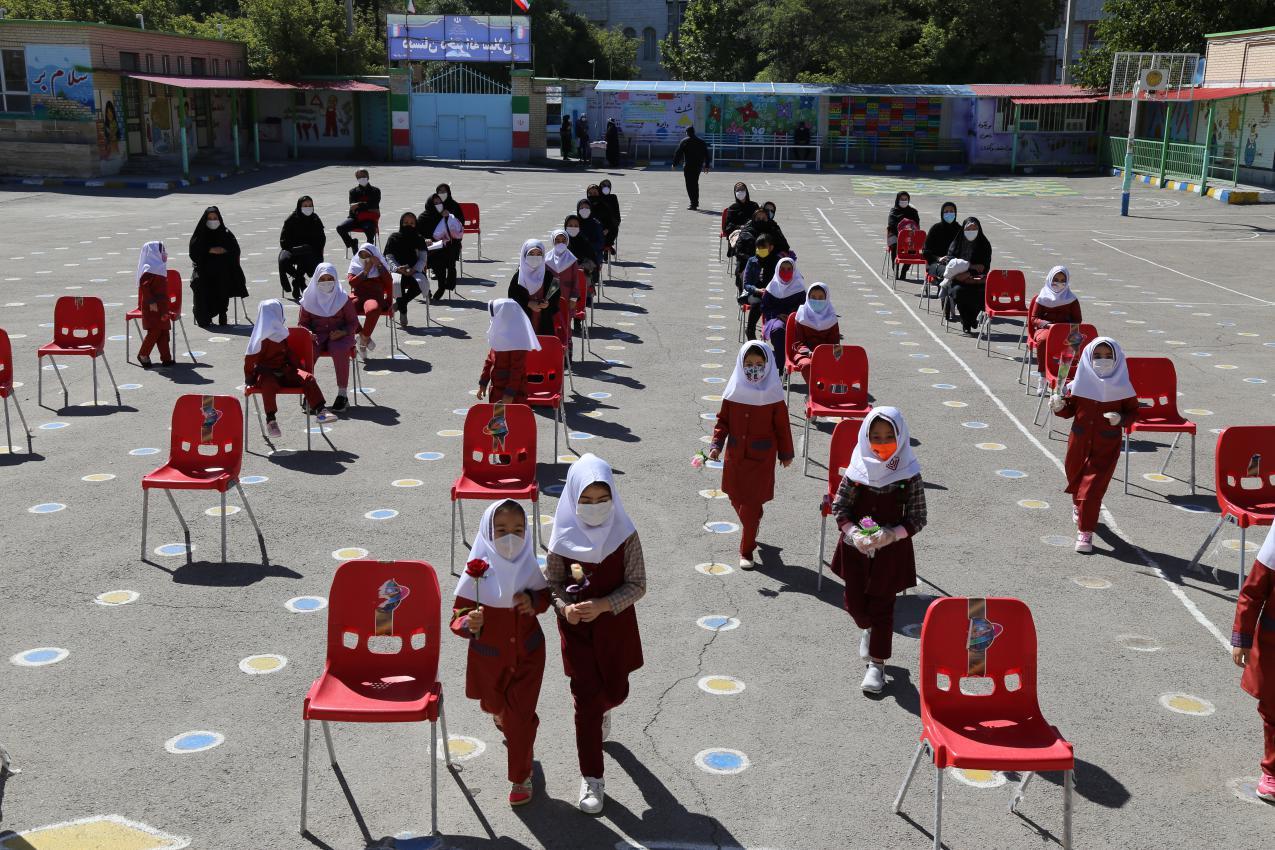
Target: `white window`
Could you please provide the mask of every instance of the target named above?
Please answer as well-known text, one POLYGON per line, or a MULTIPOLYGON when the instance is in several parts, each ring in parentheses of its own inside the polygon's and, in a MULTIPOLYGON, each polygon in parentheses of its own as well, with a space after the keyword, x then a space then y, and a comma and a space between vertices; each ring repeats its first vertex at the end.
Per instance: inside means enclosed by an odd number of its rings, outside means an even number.
POLYGON ((27 86, 25 54, 23 49, 6 49, 0 52, 0 112, 11 113, 29 113, 31 109, 31 101, 27 86))

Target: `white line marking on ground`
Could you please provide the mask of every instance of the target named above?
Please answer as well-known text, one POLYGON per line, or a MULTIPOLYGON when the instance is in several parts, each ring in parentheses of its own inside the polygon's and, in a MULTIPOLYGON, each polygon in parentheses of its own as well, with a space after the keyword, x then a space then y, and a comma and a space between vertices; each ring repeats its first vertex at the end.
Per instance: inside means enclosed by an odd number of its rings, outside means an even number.
POLYGON ((636 193, 640 195, 641 193, 640 187, 636 181, 632 181, 635 188, 636 193))
MULTIPOLYGON (((1041 442, 978 375, 913 309, 899 293, 895 292, 858 251, 840 232, 820 208, 820 215, 837 236, 856 256, 864 267, 898 302, 939 347, 943 349, 1011 422, 1027 440, 1051 461, 1065 476, 1065 467, 1062 461, 1041 442)), ((1103 504, 1102 513, 1108 528, 1136 551, 1142 561, 1166 584, 1192 617, 1218 640, 1227 652, 1231 650, 1230 640, 1198 607, 1186 594, 1181 586, 1169 580, 1155 560, 1121 531, 1109 509, 1103 504)))
POLYGON ((1126 256, 1136 259, 1195 281, 1203 283, 1243 297, 1249 298, 1266 305, 1271 305, 1273 302, 1205 280, 1137 255, 1127 252, 1099 239, 1093 239, 1094 242, 1126 256))
POLYGON ((1011 229, 1017 231, 1022 229, 1009 223, 997 217, 993 216, 989 214, 985 214, 983 216, 998 222, 1011 229))

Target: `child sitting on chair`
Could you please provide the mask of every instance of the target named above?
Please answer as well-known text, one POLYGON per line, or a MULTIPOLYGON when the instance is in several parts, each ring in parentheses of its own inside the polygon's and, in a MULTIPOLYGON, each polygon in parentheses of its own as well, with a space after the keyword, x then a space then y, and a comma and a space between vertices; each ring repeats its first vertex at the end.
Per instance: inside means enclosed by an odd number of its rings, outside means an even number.
POLYGON ((276 420, 277 408, 277 393, 280 388, 302 388, 309 413, 316 416, 319 423, 331 422, 337 417, 326 409, 324 397, 312 373, 301 370, 288 344, 289 330, 287 326, 282 302, 277 299, 268 299, 259 304, 257 319, 247 346, 244 363, 245 386, 259 388, 266 414, 268 435, 273 438, 281 437, 281 430, 276 420))
POLYGON ((527 352, 541 350, 541 345, 524 311, 516 301, 508 298, 500 298, 488 303, 491 319, 487 335, 490 348, 480 377, 477 394, 479 401, 488 398, 492 402, 525 404, 528 396, 526 365, 527 352))

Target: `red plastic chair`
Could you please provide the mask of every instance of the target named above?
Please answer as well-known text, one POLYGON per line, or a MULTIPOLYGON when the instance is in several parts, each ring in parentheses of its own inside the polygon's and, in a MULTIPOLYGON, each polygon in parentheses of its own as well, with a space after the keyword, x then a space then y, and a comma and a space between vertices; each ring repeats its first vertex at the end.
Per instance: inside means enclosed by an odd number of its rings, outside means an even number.
POLYGON ((723 260, 722 251, 722 246, 723 242, 727 237, 726 226, 729 212, 728 208, 722 210, 719 229, 718 256, 719 262, 723 260))
MULTIPOLYGON (((364 210, 355 214, 355 219, 358 224, 361 225, 367 222, 372 222, 374 226, 371 242, 379 246, 379 223, 381 216, 380 210, 364 210)), ((358 230, 366 235, 366 231, 359 227, 354 228, 358 230)))
POLYGON ((33 454, 32 441, 32 433, 26 421, 17 397, 13 392, 13 360, 11 342, 7 333, 4 329, 0 329, 0 397, 4 402, 6 434, 5 452, 11 452, 12 446, 9 407, 9 399, 12 398, 27 437, 27 448, 28 454, 33 454))
POLYGON ((451 487, 451 574, 455 575, 455 544, 457 516, 459 512, 462 543, 465 536, 462 500, 529 500, 533 503, 535 541, 540 544, 540 530, 537 474, 537 432, 535 418, 529 406, 524 404, 504 404, 505 434, 493 437, 488 428, 493 419, 496 404, 479 403, 470 407, 466 415, 463 434, 462 472, 451 487))
POLYGON ((789 403, 793 375, 800 372, 796 367, 794 358, 795 348, 794 338, 796 321, 796 311, 789 314, 785 322, 785 342, 784 361, 782 373, 785 385, 785 404, 789 403))
POLYGON ((555 413, 554 438, 554 460, 558 457, 558 432, 561 427, 568 450, 570 446, 565 422, 564 381, 563 365, 566 351, 558 337, 540 335, 538 339, 542 350, 527 352, 525 369, 528 385, 528 406, 533 407, 551 407, 555 413))
POLYGON ((919 745, 892 808, 897 815, 924 752, 932 753, 936 778, 933 838, 934 850, 941 847, 943 777, 946 768, 1014 771, 1024 775, 1011 798, 1010 811, 1015 811, 1034 772, 1063 771, 1063 849, 1071 847, 1072 794, 1075 759, 1072 745, 1042 716, 1037 699, 1037 639, 1031 612, 1020 599, 949 597, 936 599, 926 611, 920 639, 920 694, 922 731, 919 745))
POLYGON ((826 524, 841 481, 849 464, 856 445, 861 424, 857 421, 842 419, 834 428, 831 440, 827 473, 828 488, 820 503, 820 513, 821 517, 817 588, 821 589, 822 578, 825 562, 825 546, 826 524))
MULTIPOLYGON (((905 267, 904 274, 906 280, 906 268, 919 265, 923 279, 928 262, 922 253, 926 238, 926 233, 918 228, 906 228, 898 231, 898 238, 894 260, 894 265, 905 267)), ((893 283, 893 288, 897 289, 897 278, 893 283)))
POLYGON ((424 561, 394 561, 352 560, 338 566, 329 593, 326 652, 323 672, 312 684, 303 702, 304 723, 300 831, 306 835, 311 720, 320 721, 333 771, 339 771, 328 722, 379 723, 428 722, 432 832, 437 836, 437 725, 441 726, 444 753, 448 768, 452 768, 443 701, 443 688, 438 676, 442 601, 436 571, 424 561))
MULTIPOLYGON (((1038 393, 1041 397, 1032 423, 1039 425, 1039 416, 1046 399, 1056 388, 1064 355, 1071 356, 1069 338, 1073 326, 1069 324, 1059 323, 1049 327, 1045 345, 1045 361, 1038 376, 1038 393)), ((1082 323, 1076 326, 1080 337, 1074 343, 1075 358, 1078 360, 1085 346, 1099 335, 1095 325, 1082 323)), ((1048 411, 1046 425, 1052 417, 1052 411, 1048 411)), ((1070 371, 1068 378, 1069 382, 1074 376, 1074 371, 1070 371)), ((1069 369, 1074 369, 1074 363, 1069 369)))
MULTIPOLYGON (((167 290, 169 305, 168 316, 172 324, 172 350, 176 353, 177 330, 179 326, 186 345, 186 352, 193 362, 199 363, 192 351, 182 317, 183 285, 180 274, 176 269, 168 269, 167 274, 167 290)), ((140 323, 143 317, 139 294, 139 307, 128 311, 125 316, 126 334, 126 363, 131 361, 131 332, 134 322, 140 323)), ((144 334, 139 325, 139 336, 144 334)))
POLYGON ((477 258, 482 259, 481 246, 481 222, 479 205, 474 203, 459 203, 462 213, 463 235, 474 234, 478 236, 477 243, 477 258))
POLYGON ((1017 343, 1022 344, 1025 337, 1028 313, 1028 306, 1026 298, 1026 282, 1022 271, 1014 269, 1010 270, 993 269, 987 273, 984 286, 985 304, 978 330, 976 345, 980 348, 985 338, 987 354, 990 359, 991 353, 990 331, 992 322, 997 319, 1023 319, 1023 328, 1017 343))
POLYGON ((1246 570, 1246 531, 1250 527, 1271 525, 1275 517, 1275 426, 1233 426, 1223 429, 1218 438, 1215 454, 1215 490, 1221 517, 1193 557, 1190 566, 1194 570, 1225 522, 1232 520, 1240 530, 1238 587, 1243 587, 1246 570))
MULTIPOLYGON (((315 361, 315 346, 314 335, 308 329, 300 327, 290 327, 287 344, 300 370, 313 374, 315 361)), ((312 449, 311 428, 311 415, 304 399, 304 391, 302 387, 278 387, 277 396, 292 395, 300 397, 306 423, 307 452, 312 449)), ((247 407, 248 399, 252 398, 263 440, 269 441, 259 400, 261 391, 258 387, 244 385, 244 407, 247 407)), ((244 434, 243 447, 247 450, 249 433, 246 415, 243 424, 244 434)), ((320 425, 319 432, 330 447, 335 448, 320 425)))
POLYGON ((1157 433, 1172 433, 1176 435, 1159 473, 1163 475, 1183 433, 1191 437, 1190 482, 1192 496, 1196 491, 1196 468, 1195 449, 1197 428, 1196 424, 1182 417, 1177 408, 1176 372, 1172 359, 1165 357, 1128 357, 1126 361, 1131 382, 1137 394, 1140 406, 1135 420, 1126 430, 1124 437, 1124 492, 1129 493, 1129 463, 1131 434, 1136 432, 1157 433))
POLYGON ((804 472, 808 471, 811 418, 817 417, 862 420, 873 410, 868 398, 869 362, 865 351, 861 346, 843 345, 840 359, 835 355, 835 346, 824 344, 816 347, 813 353, 809 376, 808 396, 805 407, 805 438, 803 442, 804 472))
MULTIPOLYGON (((89 356, 93 361, 93 404, 98 404, 98 385, 96 364, 99 357, 103 360, 115 391, 118 407, 123 405, 104 348, 106 340, 104 307, 101 299, 90 296, 62 296, 55 303, 53 341, 37 349, 37 365, 41 367, 43 358, 49 357, 63 391, 64 407, 69 406, 69 394, 54 356, 89 356)), ((38 403, 42 407, 42 368, 39 368, 37 385, 38 403)))
MULTIPOLYGON (((399 350, 397 339, 397 326, 396 319, 393 273, 386 280, 382 281, 382 300, 389 304, 389 308, 381 313, 380 322, 388 328, 390 333, 390 355, 392 360, 394 352, 399 350)), ((351 299, 355 301, 357 312, 360 317, 365 317, 365 313, 362 300, 351 293, 351 299)), ((427 324, 429 319, 427 307, 427 324)))
POLYGON ((142 478, 143 496, 141 559, 147 560, 147 538, 150 489, 163 489, 182 526, 188 557, 191 549, 189 529, 172 494, 172 490, 209 490, 219 492, 221 512, 221 562, 226 562, 226 494, 231 485, 235 487, 255 528, 264 566, 269 564, 263 535, 239 481, 244 445, 239 438, 244 416, 238 400, 232 396, 187 394, 180 396, 174 407, 171 422, 170 454, 167 463, 142 478))

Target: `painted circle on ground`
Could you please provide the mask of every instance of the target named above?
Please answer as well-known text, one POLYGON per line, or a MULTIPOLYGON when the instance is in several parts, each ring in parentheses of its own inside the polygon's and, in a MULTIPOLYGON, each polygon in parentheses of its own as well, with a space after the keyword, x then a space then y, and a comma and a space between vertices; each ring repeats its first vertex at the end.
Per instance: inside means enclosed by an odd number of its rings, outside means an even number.
POLYGON ((573 454, 564 454, 558 456, 557 460, 561 463, 573 463, 579 458, 573 454))
POLYGON ((171 754, 187 754, 205 751, 218 746, 224 742, 224 737, 221 733, 210 731, 199 730, 180 734, 165 742, 165 749, 171 754))
POLYGON ((1167 475, 1159 473, 1145 473, 1141 476, 1146 480, 1155 483, 1165 483, 1174 481, 1175 479, 1167 475))
POLYGON ((1089 576, 1077 576, 1071 578, 1071 581, 1077 585, 1089 589, 1108 589, 1112 587, 1112 583, 1108 580, 1097 577, 1089 576))
POLYGON ((423 461, 435 461, 443 459, 444 454, 440 452, 428 451, 423 451, 415 454, 413 458, 423 461))
POLYGON ((452 413, 457 415, 464 416, 468 413, 469 408, 467 407, 454 409, 453 408, 452 413))
POLYGON ((437 436, 448 438, 458 437, 463 435, 463 431, 458 429, 444 429, 437 432, 437 436))
POLYGON ((365 519, 378 520, 387 520, 397 517, 399 513, 397 510, 389 509, 374 509, 364 514, 365 519))
POLYGON ((985 429, 989 427, 987 423, 975 421, 962 422, 963 427, 971 429, 985 429))
POLYGON ((717 414, 709 412, 703 412, 698 415, 702 420, 715 421, 717 418, 717 414))
POLYGON ((704 489, 699 491, 700 496, 707 499, 722 499, 727 498, 727 494, 723 491, 719 489, 704 489))
POLYGON ((950 408, 963 408, 969 405, 965 402, 953 400, 948 400, 943 402, 943 405, 950 408))
POLYGON ((1035 510, 1043 510, 1049 508, 1049 503, 1045 501, 1036 499, 1024 499, 1017 502, 1018 506, 1026 509, 1035 510))
POLYGON ((568 434, 570 439, 583 441, 586 440, 593 439, 595 435, 580 431, 573 431, 568 434))
POLYGON ((701 399, 706 401, 713 402, 719 402, 722 400, 722 396, 718 394, 701 395, 701 399))
POLYGON ((38 426, 38 430, 59 430, 68 427, 69 423, 59 422, 48 422, 38 426))
POLYGON ((249 675, 264 675, 282 670, 287 664, 287 660, 285 656, 274 654, 260 654, 246 657, 239 662, 239 669, 249 675))
POLYGON ((1233 370, 1238 369, 1238 365, 1228 364, 1215 364, 1214 367, 1215 369, 1226 370, 1233 370))
POLYGON ((1006 450, 1006 445, 994 442, 983 442, 981 443, 975 444, 977 449, 988 451, 997 451, 1006 450))
MULTIPOLYGON (((218 505, 205 510, 205 514, 211 517, 220 517, 223 513, 222 508, 218 505)), ((231 516, 240 512, 242 508, 232 505, 227 505, 224 512, 226 516, 231 516)))
POLYGON ((996 471, 997 475, 1004 478, 1014 480, 1022 479, 1029 476, 1026 472, 1014 469, 1000 469, 996 471))
MULTIPOLYGON (((1224 541, 1220 544, 1222 547, 1234 552, 1239 552, 1240 548, 1240 540, 1230 539, 1224 541)), ((1244 544, 1245 552, 1257 552, 1260 548, 1258 544, 1250 540, 1246 540, 1244 544)))
POLYGON ((1215 706, 1207 700, 1185 693, 1173 692, 1162 694, 1158 699, 1159 703, 1165 708, 1176 713, 1197 716, 1209 716, 1215 712, 1215 706))
POLYGON ((742 692, 746 687, 744 682, 734 677, 721 675, 711 675, 700 678, 698 682, 699 688, 707 693, 715 695, 734 695, 742 692))
POLYGON ((726 350, 721 348, 710 348, 704 350, 705 353, 712 354, 722 354, 726 353, 726 350))
POLYGON ((727 379, 719 376, 710 376, 702 379, 703 382, 709 384, 720 384, 725 383, 727 379))
POLYGON ((1201 505, 1191 504, 1179 504, 1173 506, 1177 509, 1189 513, 1207 513, 1211 512, 1210 508, 1201 505))
POLYGON ((28 512, 36 514, 46 514, 59 512, 65 509, 67 505, 60 503, 41 503, 28 508, 28 512))
POLYGON ((81 478, 82 481, 92 483, 98 483, 110 481, 116 478, 115 474, 103 473, 95 473, 86 475, 81 478))
POLYGON ((939 389, 947 390, 956 389, 956 385, 948 383, 938 383, 932 384, 932 388, 939 389))
POLYGON ((95 603, 104 606, 111 607, 129 604, 137 600, 141 596, 138 592, 130 590, 115 590, 102 593, 95 597, 95 603))
POLYGON ((557 497, 561 494, 564 488, 564 484, 552 484, 543 487, 542 489, 546 494, 557 497))
POLYGON ((727 534, 736 532, 740 530, 740 526, 735 523, 727 521, 711 521, 706 523, 702 526, 705 531, 717 534, 727 534))
POLYGON ((696 621, 698 626, 709 631, 727 631, 735 629, 739 627, 740 621, 736 618, 725 615, 715 614, 702 617, 696 621))
POLYGON ((1197 416, 1209 416, 1213 415, 1213 411, 1208 409, 1200 408, 1190 408, 1183 411, 1189 414, 1197 416))
POLYGON ((1227 786, 1234 796, 1246 802, 1270 808, 1271 802, 1257 796, 1256 790, 1261 777, 1246 777, 1233 779, 1228 782, 1227 786))
POLYGON ((922 374, 939 374, 940 370, 935 368, 929 367, 923 367, 916 370, 922 374))
POLYGON ((296 613, 306 613, 321 610, 329 605, 327 598, 316 596, 299 596, 285 601, 285 607, 290 611, 296 613))
POLYGON ((40 647, 23 651, 11 656, 10 662, 16 666, 31 667, 37 667, 48 666, 62 661, 70 654, 68 649, 55 647, 40 647))
POLYGON ((368 554, 368 550, 358 547, 346 547, 333 551, 330 555, 335 559, 341 561, 346 561, 366 558, 368 554))
POLYGON ((1007 780, 1004 774, 1000 772, 981 769, 957 768, 947 768, 948 775, 965 785, 982 789, 996 788, 1004 785, 1007 780))
POLYGON ((1141 652, 1154 652, 1158 651, 1162 648, 1159 643, 1152 638, 1147 636, 1132 634, 1118 635, 1117 639, 1125 648, 1141 652))
POLYGON ((1252 377, 1243 379, 1244 383, 1255 384, 1265 384, 1267 383, 1266 379, 1252 377))
POLYGON ((449 751, 452 762, 461 762, 470 760, 482 755, 486 748, 485 743, 479 739, 467 736, 453 735, 447 735, 447 752, 444 751, 442 738, 438 738, 438 745, 435 758, 445 760, 449 751))
POLYGON ((901 627, 900 633, 910 638, 917 639, 919 638, 922 630, 922 623, 910 623, 901 627))
POLYGON ((269 480, 267 476, 259 475, 249 475, 251 476, 246 476, 240 479, 240 483, 243 484, 252 485, 265 483, 269 480))
POLYGON ((143 447, 129 451, 129 456, 147 456, 154 455, 159 453, 159 449, 154 447, 143 447))
POLYGON ((706 772, 722 775, 731 775, 740 773, 747 769, 750 765, 748 758, 743 752, 737 750, 720 748, 704 749, 694 757, 695 764, 706 772))
POLYGON ((1062 535, 1046 535, 1040 538, 1042 543, 1052 546, 1061 547, 1065 547, 1073 545, 1073 540, 1069 537, 1062 535))
POLYGON ((587 393, 588 398, 596 400, 603 400, 611 398, 612 394, 608 392, 598 391, 587 393))
POLYGON ((178 557, 186 554, 195 548, 193 545, 188 547, 185 543, 169 543, 156 547, 153 551, 154 554, 163 557, 178 557))
POLYGON ((139 383, 125 383, 117 385, 117 388, 124 391, 128 391, 140 389, 143 385, 139 383))
POLYGON ((706 341, 715 342, 720 342, 726 339, 722 336, 706 336, 705 339, 706 341))
POLYGON ((718 576, 728 575, 734 571, 734 568, 727 564, 721 563, 702 563, 695 565, 695 569, 705 575, 718 576))
POLYGON ((402 488, 412 488, 422 486, 424 482, 418 479, 405 478, 403 479, 398 479, 391 482, 392 486, 402 488))

